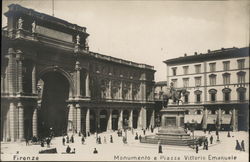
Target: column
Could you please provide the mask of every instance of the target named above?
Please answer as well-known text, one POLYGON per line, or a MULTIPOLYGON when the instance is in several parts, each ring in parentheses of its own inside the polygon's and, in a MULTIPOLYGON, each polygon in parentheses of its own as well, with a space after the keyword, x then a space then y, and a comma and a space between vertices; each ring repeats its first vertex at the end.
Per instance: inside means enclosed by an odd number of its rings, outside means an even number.
POLYGON ((108 85, 109 83, 108 94, 108 99, 111 99, 111 80, 109 80, 109 81, 108 85))
POLYGON ((208 112, 207 108, 204 109, 203 120, 203 129, 207 129, 207 118, 208 112))
POLYGON ((130 110, 129 123, 129 127, 133 128, 133 110, 134 109, 130 110))
POLYGON ((79 104, 76 104, 76 129, 78 133, 81 132, 81 108, 79 104))
POLYGON ((144 81, 142 81, 140 87, 140 100, 146 101, 144 100, 146 100, 146 85, 144 81))
POLYGON ((86 86, 85 90, 86 88, 86 97, 90 97, 89 83, 89 74, 87 71, 86 75, 85 88, 86 86))
POLYGON ((232 115, 232 121, 233 131, 238 131, 238 118, 237 111, 234 107, 232 115))
POLYGON ((14 56, 13 56, 15 52, 13 49, 14 48, 9 48, 8 52, 9 56, 8 71, 8 76, 9 92, 12 96, 14 92, 14 69, 15 71, 14 67, 15 69, 14 64, 14 56))
POLYGON ((118 129, 122 129, 123 127, 123 110, 120 110, 120 113, 118 123, 118 129))
POLYGON ((68 127, 67 131, 70 132, 68 131, 73 131, 73 113, 74 109, 73 111, 74 107, 73 104, 69 104, 68 120, 68 127))
POLYGON ((129 96, 129 100, 132 100, 133 87, 133 83, 131 83, 130 86, 129 96))
POLYGON ((141 120, 142 126, 143 127, 141 128, 146 129, 147 125, 147 121, 146 108, 144 107, 142 107, 141 112, 141 116, 142 114, 141 118, 142 122, 141 120))
POLYGON ((142 108, 140 108, 139 111, 138 116, 137 127, 138 129, 142 129, 142 108))
POLYGON ((24 140, 24 110, 23 106, 21 102, 19 102, 17 106, 18 106, 18 139, 21 140, 19 141, 24 140))
POLYGON ((23 54, 21 50, 17 50, 16 60, 19 62, 17 62, 18 70, 18 92, 21 93, 23 92, 23 77, 22 70, 23 72, 22 67, 23 69, 22 64, 23 58, 23 54))
POLYGON ((37 94, 37 90, 36 79, 36 66, 34 62, 32 72, 32 92, 33 94, 37 94))
POLYGON ((109 113, 108 116, 109 114, 108 119, 107 130, 110 131, 112 130, 112 109, 109 109, 108 112, 109 113))
POLYGON ((37 123, 38 125, 37 120, 37 107, 35 107, 34 110, 32 118, 32 128, 33 136, 38 137, 37 130, 37 123))
POLYGON ((76 97, 80 97, 80 87, 81 89, 80 84, 80 69, 81 71, 80 62, 78 61, 76 61, 76 67, 75 65, 76 75, 76 97))
POLYGON ((87 108, 86 113, 86 135, 89 131, 90 133, 90 112, 89 108, 87 108))
POLYGON ((95 131, 99 131, 100 129, 100 110, 98 108, 96 111, 96 126, 97 130, 95 131))
POLYGON ((122 100, 122 96, 123 88, 123 82, 121 80, 120 86, 119 99, 122 100))
POLYGON ((15 115, 14 117, 15 106, 13 102, 11 102, 9 108, 9 113, 10 127, 10 138, 11 142, 14 142, 15 138, 14 139, 15 129, 15 115))
POLYGON ((152 110, 151 118, 150 125, 151 126, 154 128, 155 126, 155 110, 152 110))
POLYGON ((219 122, 218 120, 219 125, 219 129, 221 129, 221 126, 222 122, 221 124, 222 116, 221 108, 219 108, 218 113, 218 118, 219 122))

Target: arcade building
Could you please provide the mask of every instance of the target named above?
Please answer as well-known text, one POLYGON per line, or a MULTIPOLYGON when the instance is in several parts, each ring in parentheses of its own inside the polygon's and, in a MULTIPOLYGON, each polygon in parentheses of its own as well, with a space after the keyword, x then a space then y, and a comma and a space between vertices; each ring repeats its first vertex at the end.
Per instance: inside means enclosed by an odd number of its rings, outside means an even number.
POLYGON ((1 74, 1 141, 19 141, 34 136, 47 136, 50 128, 54 130, 55 136, 60 136, 70 132, 84 132, 89 133, 118 130, 125 126, 140 129, 154 126, 154 75, 155 71, 153 66, 145 65, 89 51, 87 39, 89 35, 85 28, 68 22, 67 21, 28 9, 16 4, 8 5, 9 9, 4 15, 7 17, 7 26, 2 29, 1 74))

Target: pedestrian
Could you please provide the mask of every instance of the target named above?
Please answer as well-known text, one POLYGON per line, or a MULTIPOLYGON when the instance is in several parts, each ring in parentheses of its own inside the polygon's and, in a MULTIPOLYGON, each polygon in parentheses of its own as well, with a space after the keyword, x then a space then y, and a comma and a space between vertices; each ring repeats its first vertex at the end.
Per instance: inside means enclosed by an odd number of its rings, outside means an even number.
POLYGON ((106 142, 106 137, 104 135, 104 144, 106 144, 107 140, 106 142))
POLYGON ((229 130, 227 136, 227 137, 231 137, 230 132, 229 130))
POLYGON ((66 143, 69 143, 69 136, 67 135, 66 139, 66 143))
POLYGON ((29 139, 27 138, 25 139, 26 143, 26 146, 30 145, 29 144, 29 139))
POLYGON ((238 140, 236 140, 236 145, 235 149, 238 150, 242 151, 240 150, 242 150, 238 140))
POLYGON ((139 136, 139 142, 140 140, 140 143, 142 138, 140 134, 139 136))
POLYGON ((83 135, 81 141, 83 145, 85 141, 85 140, 83 135))
POLYGON ((96 148, 95 147, 93 153, 96 154, 98 154, 98 152, 96 148))
POLYGON ((41 147, 44 147, 44 141, 45 140, 41 139, 41 147))
POLYGON ((211 134, 210 140, 210 144, 214 143, 213 142, 213 136, 211 134))
POLYGON ((64 135, 62 141, 63 145, 65 145, 65 140, 64 135))
POLYGON ((146 131, 147 130, 143 129, 143 133, 145 136, 146 131))
POLYGON ((198 153, 199 149, 198 145, 196 145, 196 153, 198 153))
POLYGON ((242 139, 241 146, 241 150, 244 151, 245 151, 244 139, 243 141, 242 139))
POLYGON ((74 136, 72 134, 71 138, 71 142, 74 143, 74 136))
POLYGON ((48 147, 50 147, 50 140, 49 136, 46 140, 47 146, 48 147))
POLYGON ((74 155, 76 153, 75 148, 74 148, 72 152, 74 155))
POLYGON ((99 144, 103 144, 101 142, 101 137, 99 135, 98 142, 99 144))
POLYGON ((158 153, 163 153, 162 150, 162 146, 160 142, 158 144, 158 153))
POLYGON ((69 144, 66 149, 66 153, 70 153, 71 151, 71 147, 70 149, 69 144))
POLYGON ((136 140, 138 140, 138 135, 136 131, 135 141, 136 140))
POLYGON ((110 143, 113 143, 113 138, 111 134, 110 137, 110 143))

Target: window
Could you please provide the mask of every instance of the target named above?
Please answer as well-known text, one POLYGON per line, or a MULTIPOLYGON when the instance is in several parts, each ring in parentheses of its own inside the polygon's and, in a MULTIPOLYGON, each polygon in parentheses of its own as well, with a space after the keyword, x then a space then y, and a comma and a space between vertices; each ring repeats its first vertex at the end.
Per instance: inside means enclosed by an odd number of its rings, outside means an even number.
POLYGON ((195 72, 197 73, 201 73, 201 65, 199 64, 200 65, 195 65, 195 72))
POLYGON ((183 66, 183 74, 186 75, 188 74, 188 71, 189 67, 187 66, 183 66))
POLYGON ((241 60, 237 60, 238 64, 238 69, 244 69, 245 65, 245 59, 239 59, 241 60))
POLYGON ((238 78, 238 82, 239 84, 244 83, 245 83, 245 76, 246 72, 242 71, 241 71, 237 73, 238 78))
POLYGON ((197 94, 196 97, 196 101, 197 103, 201 102, 201 94, 197 94))
POLYGON ((201 110, 197 110, 196 113, 197 114, 201 114, 201 110))
POLYGON ((195 86, 197 87, 201 86, 201 77, 195 77, 195 86))
POLYGON ((223 76, 223 81, 224 85, 226 85, 230 84, 230 74, 228 73, 224 73, 223 76))
POLYGON ((196 97, 196 102, 199 103, 201 102, 201 95, 202 91, 198 90, 194 91, 194 93, 196 97))
POLYGON ((209 77, 210 83, 211 86, 216 85, 216 75, 215 74, 211 74, 209 77))
POLYGON ((230 101, 230 99, 231 89, 227 88, 224 88, 222 91, 224 95, 224 100, 225 102, 230 101))
POLYGON ((173 84, 174 89, 175 88, 177 88, 177 79, 173 79, 171 80, 173 84))
POLYGON ((183 78, 183 87, 188 87, 189 85, 189 78, 183 78))
POLYGON ((223 67, 224 71, 230 70, 230 61, 224 61, 223 63, 223 67))
POLYGON ((210 100, 211 102, 215 102, 216 100, 216 96, 217 90, 213 89, 210 89, 209 92, 210 96, 210 100))
POLYGON ((172 75, 175 76, 177 75, 177 67, 173 67, 175 68, 172 68, 172 75))
POLYGON ((211 110, 211 114, 216 114, 216 110, 211 110))
POLYGON ((184 98, 184 102, 187 103, 189 102, 189 95, 185 95, 184 98))
POLYGON ((240 88, 237 88, 238 98, 239 101, 241 102, 246 100, 245 95, 246 97, 246 88, 242 87, 238 87, 240 88))
POLYGON ((210 72, 215 72, 216 70, 216 63, 211 63, 209 64, 210 68, 210 72))

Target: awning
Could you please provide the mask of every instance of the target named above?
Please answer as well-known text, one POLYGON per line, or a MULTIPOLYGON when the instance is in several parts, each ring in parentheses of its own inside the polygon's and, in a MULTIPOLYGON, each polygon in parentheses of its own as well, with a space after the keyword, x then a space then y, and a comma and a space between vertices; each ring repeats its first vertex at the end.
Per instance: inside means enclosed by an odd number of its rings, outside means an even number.
POLYGON ((231 114, 229 115, 222 115, 222 124, 231 124, 231 120, 232 116, 231 114))
POLYGON ((207 118, 207 124, 215 124, 217 119, 217 115, 208 115, 207 118))
POLYGON ((197 122, 199 125, 201 123, 203 115, 185 115, 184 118, 184 123, 193 123, 197 122))

